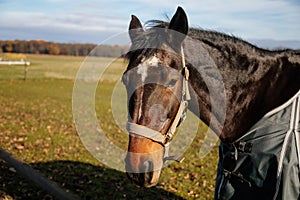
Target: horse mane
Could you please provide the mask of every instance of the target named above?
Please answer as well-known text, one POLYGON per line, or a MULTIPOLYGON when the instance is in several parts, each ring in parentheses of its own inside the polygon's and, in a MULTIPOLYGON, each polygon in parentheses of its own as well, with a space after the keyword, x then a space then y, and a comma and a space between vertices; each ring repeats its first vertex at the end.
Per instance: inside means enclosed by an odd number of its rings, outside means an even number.
MULTIPOLYGON (((213 48, 217 49, 221 52, 228 51, 244 51, 245 54, 252 54, 255 52, 261 55, 268 55, 272 56, 275 54, 284 54, 292 56, 294 55, 299 56, 300 54, 300 50, 283 49, 271 50, 258 47, 236 36, 212 30, 207 30, 200 28, 190 27, 187 35, 191 38, 202 42, 213 48)), ((166 40, 165 35, 161 34, 161 30, 169 27, 169 22, 160 20, 148 20, 144 25, 145 31, 141 34, 136 37, 128 53, 126 53, 124 57, 132 62, 139 63, 144 56, 149 57, 153 55, 157 50, 157 48, 160 48, 166 40)), ((132 63, 130 64, 134 66, 136 64, 132 63)))
MULTIPOLYGON (((268 50, 270 49, 261 48, 239 37, 232 34, 229 34, 213 30, 204 29, 200 27, 196 28, 194 27, 190 27, 189 29, 188 36, 192 38, 193 39, 204 41, 212 41, 215 43, 226 42, 239 43, 246 46, 261 52, 270 53, 275 53, 292 52, 298 54, 299 54, 300 50, 294 50, 286 48, 280 49, 268 50)), ((169 24, 169 22, 158 20, 150 20, 145 23, 145 26, 150 28, 154 27, 163 28, 168 28, 169 24)))
MULTIPOLYGON (((267 53, 275 53, 292 52, 298 54, 299 54, 299 51, 295 50, 287 49, 278 49, 272 50, 261 48, 236 36, 232 34, 228 34, 220 32, 213 30, 208 30, 200 28, 198 28, 190 27, 187 35, 193 39, 209 42, 207 43, 212 43, 231 42, 236 44, 238 43, 246 46, 257 51, 267 53)), ((138 45, 136 49, 142 49, 145 45, 145 44, 145 35, 147 40, 151 40, 156 42, 162 42, 155 37, 155 28, 168 28, 169 24, 169 22, 160 20, 150 20, 145 23, 145 26, 146 30, 143 35, 140 39, 138 45)), ((146 43, 151 43, 151 41, 147 41, 146 43)))

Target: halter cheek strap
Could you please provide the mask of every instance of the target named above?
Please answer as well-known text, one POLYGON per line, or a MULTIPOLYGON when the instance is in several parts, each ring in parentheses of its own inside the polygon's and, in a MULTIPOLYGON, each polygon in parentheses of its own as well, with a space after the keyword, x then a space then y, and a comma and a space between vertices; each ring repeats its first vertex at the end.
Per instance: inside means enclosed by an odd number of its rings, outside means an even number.
POLYGON ((182 89, 182 96, 180 104, 177 112, 175 117, 166 134, 164 135, 160 132, 149 128, 145 126, 130 122, 127 122, 126 128, 129 133, 141 136, 152 140, 161 144, 165 147, 165 150, 164 161, 169 160, 175 160, 179 162, 183 161, 184 158, 181 156, 170 156, 166 155, 168 154, 169 143, 172 139, 176 131, 177 126, 186 118, 186 113, 188 105, 188 100, 190 100, 191 99, 189 90, 188 86, 189 72, 188 68, 186 67, 184 54, 183 47, 181 47, 181 51, 183 70, 184 73, 182 89))

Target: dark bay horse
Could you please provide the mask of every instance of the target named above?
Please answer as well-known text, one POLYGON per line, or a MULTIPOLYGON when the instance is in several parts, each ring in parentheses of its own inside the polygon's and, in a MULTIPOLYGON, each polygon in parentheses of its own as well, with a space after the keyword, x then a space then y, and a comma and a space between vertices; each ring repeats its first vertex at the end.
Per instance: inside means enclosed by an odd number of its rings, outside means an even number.
POLYGON ((271 51, 258 48, 238 38, 217 32, 198 29, 189 28, 186 13, 179 7, 169 23, 161 21, 151 21, 145 31, 136 15, 132 17, 129 28, 129 33, 132 43, 131 49, 127 55, 129 62, 127 69, 123 75, 122 80, 126 87, 128 95, 128 119, 127 128, 130 134, 126 167, 128 176, 134 184, 143 187, 149 187, 157 184, 163 164, 166 159, 165 153, 166 147, 173 136, 176 128, 184 118, 186 107, 194 113, 216 133, 221 140, 219 162, 215 196, 216 199, 251 199, 256 198, 273 199, 299 199, 300 188, 299 179, 299 135, 300 69, 300 53, 292 50, 271 51), (274 109, 282 105, 286 105, 279 109, 274 109))

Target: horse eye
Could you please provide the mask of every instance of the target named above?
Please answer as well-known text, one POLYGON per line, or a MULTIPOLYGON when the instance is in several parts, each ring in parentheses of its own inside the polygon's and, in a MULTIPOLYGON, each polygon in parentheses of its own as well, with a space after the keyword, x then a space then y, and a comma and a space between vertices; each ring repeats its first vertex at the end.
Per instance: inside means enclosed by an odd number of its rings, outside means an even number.
POLYGON ((175 86, 176 82, 177 84, 177 79, 173 79, 169 82, 168 87, 172 87, 175 86))

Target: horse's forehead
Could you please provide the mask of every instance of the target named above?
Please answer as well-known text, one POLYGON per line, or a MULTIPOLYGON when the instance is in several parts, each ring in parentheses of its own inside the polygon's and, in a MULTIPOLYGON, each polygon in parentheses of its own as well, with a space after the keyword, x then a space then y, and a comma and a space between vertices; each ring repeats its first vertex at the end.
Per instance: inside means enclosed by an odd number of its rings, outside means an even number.
POLYGON ((158 66, 158 65, 160 61, 160 60, 157 55, 158 54, 154 54, 154 55, 150 57, 145 59, 146 58, 142 59, 141 64, 141 65, 152 66, 158 66))
POLYGON ((150 66, 153 67, 158 66, 158 65, 160 61, 157 55, 155 53, 154 55, 146 59, 144 58, 138 66, 137 71, 137 73, 141 75, 142 82, 146 82, 145 81, 148 75, 148 69, 150 66))

